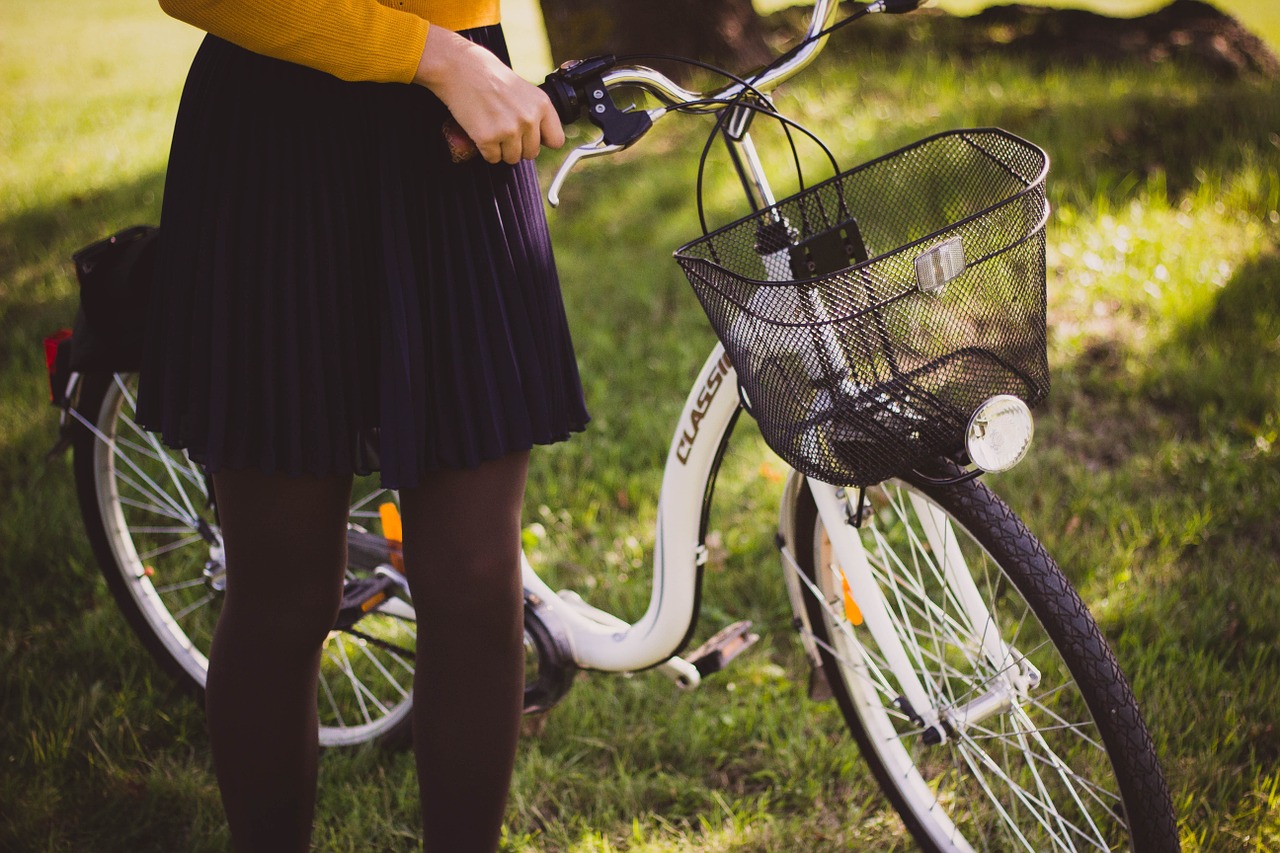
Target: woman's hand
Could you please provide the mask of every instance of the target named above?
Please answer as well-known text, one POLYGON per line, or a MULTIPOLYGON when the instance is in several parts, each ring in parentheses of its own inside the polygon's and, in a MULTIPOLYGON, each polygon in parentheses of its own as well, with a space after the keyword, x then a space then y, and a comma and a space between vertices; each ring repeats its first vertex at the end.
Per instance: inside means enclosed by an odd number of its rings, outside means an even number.
POLYGON ((475 143, 486 162, 514 164, 537 156, 542 144, 559 149, 564 143, 564 133, 557 115, 548 98, 541 90, 521 78, 489 51, 444 28, 431 25, 414 81, 428 88, 444 102, 457 122, 475 143))

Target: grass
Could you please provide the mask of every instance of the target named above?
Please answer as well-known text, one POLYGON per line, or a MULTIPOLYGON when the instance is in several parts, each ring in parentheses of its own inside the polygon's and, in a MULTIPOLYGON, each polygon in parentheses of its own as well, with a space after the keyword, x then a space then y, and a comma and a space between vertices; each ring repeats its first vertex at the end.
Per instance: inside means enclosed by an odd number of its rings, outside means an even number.
MULTIPOLYGON (((1232 15, 1271 45, 1273 50, 1280 49, 1280 9, 1271 4, 1251 2, 1247 0, 1207 0, 1210 4, 1226 14, 1232 15)), ((1101 14, 1127 17, 1147 14, 1168 5, 1169 0, 1023 0, 1029 5, 1084 9, 1101 14)), ((988 6, 1000 5, 989 0, 937 0, 936 7, 955 14, 973 14, 988 6)))
MULTIPOLYGON (((1273 51, 1280 50, 1280 6, 1248 0, 1208 0, 1210 4, 1225 13, 1233 16, 1268 43, 1273 51)), ((1040 6, 1067 9, 1081 9, 1100 14, 1121 17, 1139 16, 1156 11, 1169 4, 1170 0, 1021 0, 1022 5, 1040 6)), ((933 0, 927 5, 957 15, 972 15, 989 7, 1006 4, 997 0, 933 0)), ((754 0, 755 8, 765 13, 800 4, 798 0, 754 0)), ((517 8, 525 5, 517 0, 517 8)))
MULTIPOLYGON (((1188 851, 1259 851, 1280 848, 1280 590, 1276 580, 1280 496, 1280 89, 1275 82, 1223 82, 1191 68, 1140 66, 1035 69, 990 50, 959 63, 947 47, 960 37, 944 20, 873 20, 839 38, 802 87, 788 90, 783 107, 815 128, 848 166, 944 128, 996 124, 1044 145, 1053 157, 1049 243, 1052 396, 1039 413, 1033 457, 992 481, 1069 572, 1115 646, 1158 741, 1188 851)), ((172 687, 131 636, 97 576, 78 518, 68 458, 43 459, 56 434, 56 413, 48 407, 38 341, 75 312, 69 252, 114 228, 157 219, 168 133, 193 35, 141 0, 86 0, 71 14, 0 0, 0 509, 0 850, 226 850, 200 709, 172 687)), ((712 524, 718 544, 709 568, 700 636, 736 618, 753 618, 766 638, 729 671, 686 695, 657 676, 587 677, 522 745, 504 849, 557 851, 888 850, 911 848, 840 729, 832 706, 809 703, 771 541, 781 467, 746 423, 725 465, 712 524)), ((613 163, 584 165, 571 181, 552 224, 594 424, 586 435, 536 455, 526 514, 532 553, 550 577, 625 615, 643 610, 659 473, 682 393, 713 339, 669 252, 698 231, 691 199, 699 125, 671 120, 613 163)), ((414 784, 409 756, 357 750, 324 755, 316 842, 323 851, 415 849, 414 784)), ((713 162, 707 196, 716 222, 731 216, 729 170, 713 162)), ((767 157, 782 164, 779 143, 761 129, 767 157)), ((809 172, 822 175, 822 159, 806 151, 809 172)))

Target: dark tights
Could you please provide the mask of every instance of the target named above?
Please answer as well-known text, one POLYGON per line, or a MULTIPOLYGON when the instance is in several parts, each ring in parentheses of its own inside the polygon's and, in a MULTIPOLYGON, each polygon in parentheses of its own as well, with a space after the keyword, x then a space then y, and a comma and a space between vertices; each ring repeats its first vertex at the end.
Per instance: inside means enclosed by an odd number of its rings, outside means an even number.
MULTIPOLYGON (((245 470, 220 472, 214 478, 227 562, 227 592, 211 649, 206 702, 215 769, 237 853, 307 851, 313 818, 317 768, 316 692, 321 645, 339 608, 346 557, 346 519, 351 487, 350 477, 294 477, 245 470)), ((528 455, 521 452, 467 471, 437 472, 419 487, 401 491, 406 569, 419 621, 413 713, 414 745, 420 790, 426 853, 491 853, 496 849, 516 747, 523 689, 522 594, 519 566, 520 518, 528 455)))

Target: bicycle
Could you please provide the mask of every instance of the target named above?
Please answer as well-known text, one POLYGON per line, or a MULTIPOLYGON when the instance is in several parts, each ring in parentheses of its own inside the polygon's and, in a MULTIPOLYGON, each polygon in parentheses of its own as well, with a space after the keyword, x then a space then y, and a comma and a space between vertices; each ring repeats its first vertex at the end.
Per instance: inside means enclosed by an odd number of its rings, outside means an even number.
MULTIPOLYGON (((710 93, 689 92, 658 71, 604 57, 563 66, 544 84, 567 123, 584 111, 602 129, 602 137, 569 153, 550 186, 552 205, 577 162, 627 148, 673 111, 714 114, 755 213, 689 244, 677 254, 722 337, 696 376, 674 429, 662 477, 650 604, 634 625, 549 585, 523 560, 527 662, 526 711, 544 711, 566 696, 579 669, 626 673, 656 666, 687 690, 724 667, 756 639, 747 623, 734 623, 683 658, 697 615, 715 477, 739 415, 750 410, 773 446, 795 467, 784 483, 777 544, 795 623, 816 681, 827 686, 879 784, 922 849, 1020 848, 1177 850, 1179 841, 1170 799, 1149 733, 1112 652, 1069 581, 1013 512, 973 475, 1015 463, 1031 438, 1025 401, 1048 390, 1018 386, 965 405, 966 423, 954 423, 954 373, 973 359, 976 341, 930 360, 916 352, 921 322, 896 323, 897 309, 872 298, 878 264, 905 251, 919 291, 897 301, 916 306, 960 285, 969 252, 935 230, 870 253, 874 228, 863 215, 866 238, 849 211, 851 179, 877 190, 876 165, 937 156, 932 146, 956 143, 1019 187, 1009 203, 948 219, 984 234, 1011 222, 1021 237, 985 260, 1022 270, 1043 262, 1044 172, 1032 145, 995 130, 940 135, 778 202, 750 136, 751 116, 774 113, 767 94, 812 63, 839 22, 836 0, 817 0, 802 43, 759 74, 710 93), (619 110, 610 92, 639 89, 661 105, 651 110, 619 110), (857 319, 862 337, 852 340, 832 316, 857 319), (824 287, 796 290, 805 270, 824 287), (929 394, 916 380, 941 373, 929 394)), ((133 421, 135 379, 128 374, 60 374, 51 364, 51 386, 63 410, 85 526, 109 588, 134 630, 160 663, 198 696, 225 574, 209 477, 183 454, 165 448, 133 421)), ((399 563, 399 520, 394 497, 367 478, 357 482, 349 524, 349 568, 341 615, 326 643, 318 702, 323 746, 406 740, 416 619, 399 563)), ((880 0, 856 14, 907 11, 917 3, 880 0)), ((1016 314, 1011 325, 1037 324, 1016 314)))

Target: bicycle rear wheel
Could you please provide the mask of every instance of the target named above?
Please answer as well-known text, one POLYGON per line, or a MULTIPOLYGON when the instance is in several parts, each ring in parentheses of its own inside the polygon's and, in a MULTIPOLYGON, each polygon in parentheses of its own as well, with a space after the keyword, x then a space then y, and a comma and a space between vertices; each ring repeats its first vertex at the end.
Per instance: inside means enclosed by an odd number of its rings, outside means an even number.
MULTIPOLYGON (((135 633, 163 668, 199 699, 203 696, 209 648, 225 588, 221 542, 207 476, 182 453, 167 448, 134 421, 136 379, 120 374, 84 376, 76 410, 82 418, 74 438, 74 465, 81 511, 98 564, 112 594, 135 633)), ((391 596, 342 631, 332 631, 324 643, 318 697, 321 746, 332 747, 375 741, 393 746, 408 743, 416 631, 415 611, 406 599, 391 596)), ((381 538, 375 532, 379 504, 395 498, 372 478, 359 478, 354 487, 349 529, 352 545, 346 586, 370 577, 378 561, 367 556, 381 538)))
POLYGON ((873 774, 917 842, 926 850, 1178 850, 1180 845, 1170 797, 1149 735, 1129 687, 1095 622, 1056 564, 1003 502, 977 481, 944 486, 891 481, 868 490, 862 526, 827 531, 806 485, 796 492, 792 538, 813 639, 833 695, 873 774), (832 549, 832 536, 859 536, 892 624, 941 722, 929 728, 911 706, 860 615, 832 549), (961 571, 976 584, 959 581, 961 571))

